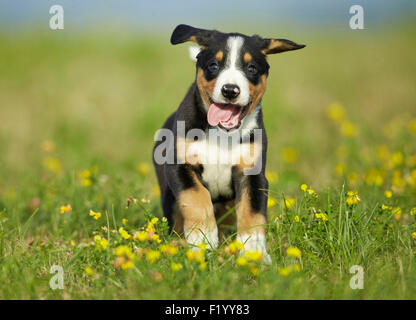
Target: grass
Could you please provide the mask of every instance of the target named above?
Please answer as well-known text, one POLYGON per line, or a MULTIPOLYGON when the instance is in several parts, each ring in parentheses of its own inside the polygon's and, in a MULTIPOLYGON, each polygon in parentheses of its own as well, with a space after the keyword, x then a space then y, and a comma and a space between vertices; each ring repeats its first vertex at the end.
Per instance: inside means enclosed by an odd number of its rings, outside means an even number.
POLYGON ((416 205, 416 109, 414 35, 411 27, 377 33, 361 33, 298 37, 309 46, 305 50, 270 57, 271 70, 263 106, 269 141, 267 165, 270 186, 268 248, 274 262, 270 266, 248 259, 247 266, 232 253, 236 245, 232 240, 235 230, 231 230, 228 239, 214 252, 204 251, 203 257, 190 257, 187 246, 174 235, 168 234, 162 215, 151 157, 154 133, 178 106, 194 76, 194 68, 187 56, 186 46, 171 47, 166 39, 87 35, 75 37, 35 34, 1 37, 0 46, 0 265, 0 299, 391 299, 416 297, 415 218, 411 211, 416 205), (64 290, 50 290, 51 265, 63 266, 64 290), (364 290, 352 290, 349 285, 353 264, 364 268, 364 290), (147 237, 146 228, 159 236, 161 241, 132 239, 137 232, 147 237), (300 257, 289 256, 286 250, 292 246, 300 249, 300 257), (172 250, 170 256, 160 251, 160 244, 171 244, 163 250, 172 250), (357 190, 360 200, 355 204, 350 192, 357 190), (102 215, 97 220, 89 214, 91 210, 102 215), (159 217, 158 223, 148 225, 153 217, 159 217), (386 190, 392 190, 391 198, 385 196, 386 190), (306 192, 299 187, 308 184, 306 192))

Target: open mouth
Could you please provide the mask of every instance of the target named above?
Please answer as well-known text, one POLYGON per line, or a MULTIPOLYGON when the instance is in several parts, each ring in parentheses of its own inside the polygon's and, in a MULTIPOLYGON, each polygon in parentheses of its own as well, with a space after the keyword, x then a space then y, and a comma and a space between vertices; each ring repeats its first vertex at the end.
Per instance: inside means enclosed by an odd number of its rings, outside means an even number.
POLYGON ((208 111, 207 116, 208 123, 212 126, 218 126, 227 131, 234 129, 238 129, 240 127, 242 119, 244 118, 247 113, 249 104, 245 106, 234 104, 228 104, 214 103, 212 100, 208 111))

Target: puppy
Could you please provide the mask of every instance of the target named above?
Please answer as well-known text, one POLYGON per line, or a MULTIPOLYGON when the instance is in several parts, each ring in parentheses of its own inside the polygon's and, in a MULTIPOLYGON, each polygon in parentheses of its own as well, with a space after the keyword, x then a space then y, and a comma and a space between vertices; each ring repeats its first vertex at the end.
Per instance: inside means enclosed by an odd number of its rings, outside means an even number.
POLYGON ((262 38, 258 36, 248 36, 238 33, 224 33, 214 30, 206 30, 184 25, 178 25, 171 36, 171 43, 175 45, 189 40, 201 46, 196 56, 196 78, 179 107, 166 121, 162 129, 157 133, 153 157, 156 172, 161 191, 161 202, 164 214, 172 228, 179 234, 183 234, 189 244, 198 245, 203 242, 215 249, 218 245, 220 235, 228 225, 237 221, 237 240, 244 244, 244 250, 262 252, 265 262, 271 262, 266 250, 266 234, 268 183, 265 174, 267 140, 260 103, 265 91, 269 67, 265 55, 300 49, 305 47, 289 40, 262 38), (217 220, 221 222, 217 227, 217 220))

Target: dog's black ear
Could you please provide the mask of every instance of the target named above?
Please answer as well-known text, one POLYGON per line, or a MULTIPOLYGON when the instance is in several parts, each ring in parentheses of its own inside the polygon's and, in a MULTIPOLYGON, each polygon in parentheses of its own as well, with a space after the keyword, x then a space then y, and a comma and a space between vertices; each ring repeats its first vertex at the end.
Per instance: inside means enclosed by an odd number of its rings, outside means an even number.
POLYGON ((301 49, 305 47, 305 45, 295 43, 295 42, 285 39, 261 39, 263 40, 261 52, 266 55, 269 54, 281 53, 282 52, 301 49))
POLYGON ((213 41, 213 36, 215 31, 196 28, 188 25, 181 24, 176 27, 172 34, 170 41, 173 45, 179 44, 188 41, 192 41, 198 44, 198 45, 207 47, 212 39, 213 41))

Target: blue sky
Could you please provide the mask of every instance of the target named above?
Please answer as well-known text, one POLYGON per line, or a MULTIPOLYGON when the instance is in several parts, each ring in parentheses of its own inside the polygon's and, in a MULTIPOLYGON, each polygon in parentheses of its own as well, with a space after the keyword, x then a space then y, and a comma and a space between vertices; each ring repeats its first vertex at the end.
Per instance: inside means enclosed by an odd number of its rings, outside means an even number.
POLYGON ((356 4, 362 5, 365 11, 365 20, 366 28, 377 27, 381 25, 387 26, 393 23, 416 17, 416 0, 305 0, 240 0, 236 1, 214 0, 205 1, 197 0, 154 0, 150 1, 138 0, 35 0, 0 0, 0 30, 11 32, 31 29, 35 27, 40 29, 47 28, 50 16, 49 9, 53 4, 59 4, 63 6, 65 14, 65 29, 84 30, 91 28, 114 28, 138 32, 151 30, 164 32, 171 29, 179 23, 184 23, 207 28, 224 28, 238 25, 239 30, 245 27, 251 27, 266 28, 271 26, 288 25, 299 28, 322 27, 328 27, 335 30, 343 28, 348 25, 349 14, 348 10, 351 5, 356 4))

